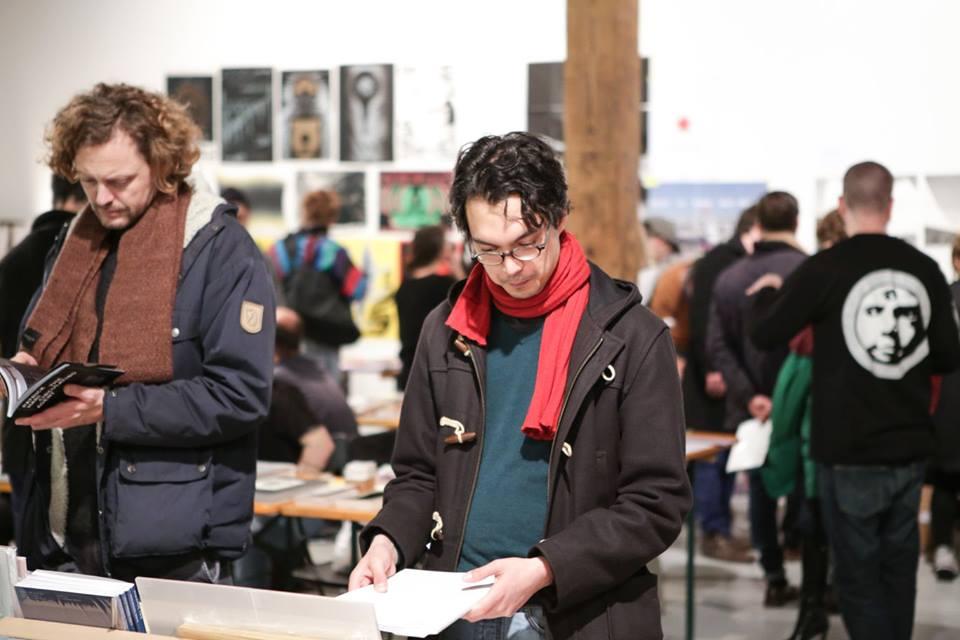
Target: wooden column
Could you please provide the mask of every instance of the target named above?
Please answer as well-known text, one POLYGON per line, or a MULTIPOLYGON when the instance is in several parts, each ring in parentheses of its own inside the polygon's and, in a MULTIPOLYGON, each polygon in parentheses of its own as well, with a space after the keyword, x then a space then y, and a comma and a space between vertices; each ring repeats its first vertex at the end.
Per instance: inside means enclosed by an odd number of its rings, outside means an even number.
POLYGON ((581 242, 588 257, 613 276, 633 281, 645 258, 637 212, 639 193, 638 169, 640 152, 640 63, 638 49, 638 0, 567 0, 567 58, 564 70, 564 117, 565 161, 573 210, 567 225, 581 242))

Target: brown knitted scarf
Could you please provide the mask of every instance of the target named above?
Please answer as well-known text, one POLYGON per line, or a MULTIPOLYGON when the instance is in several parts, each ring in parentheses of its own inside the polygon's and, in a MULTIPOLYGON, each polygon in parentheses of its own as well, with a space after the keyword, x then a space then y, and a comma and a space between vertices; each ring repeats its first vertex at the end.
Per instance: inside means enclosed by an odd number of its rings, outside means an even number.
MULTIPOLYGON (((137 223, 122 234, 117 250, 116 270, 107 294, 99 347, 99 362, 117 366, 126 372, 117 383, 170 381, 173 374, 172 315, 180 268, 186 216, 191 194, 188 190, 171 197, 159 194, 137 223)), ((47 284, 26 326, 24 345, 42 367, 50 367, 62 361, 86 362, 97 332, 96 293, 104 260, 108 252, 107 232, 88 206, 79 216, 59 255, 47 284)))

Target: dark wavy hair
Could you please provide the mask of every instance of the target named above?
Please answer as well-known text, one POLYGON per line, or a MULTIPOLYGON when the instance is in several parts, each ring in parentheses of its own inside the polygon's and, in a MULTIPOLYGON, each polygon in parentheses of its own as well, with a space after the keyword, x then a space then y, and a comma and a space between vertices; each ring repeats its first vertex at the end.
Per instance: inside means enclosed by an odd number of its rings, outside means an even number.
POLYGON ((455 167, 450 196, 451 215, 455 223, 469 240, 470 233, 466 217, 466 202, 478 196, 493 204, 503 202, 511 195, 518 195, 522 203, 521 212, 524 223, 529 229, 558 225, 561 219, 569 213, 571 206, 567 196, 567 185, 562 166, 549 146, 534 135, 523 132, 512 132, 502 136, 486 136, 466 145, 460 150, 455 167))
POLYGON ((193 122, 184 107, 168 97, 125 84, 111 84, 99 83, 92 91, 75 96, 55 117, 46 134, 46 139, 49 149, 48 163, 53 172, 72 181, 76 180, 75 156, 82 146, 107 144, 118 127, 131 137, 151 169, 154 185, 158 191, 169 194, 177 191, 201 155, 196 141, 200 138, 200 130, 193 122))

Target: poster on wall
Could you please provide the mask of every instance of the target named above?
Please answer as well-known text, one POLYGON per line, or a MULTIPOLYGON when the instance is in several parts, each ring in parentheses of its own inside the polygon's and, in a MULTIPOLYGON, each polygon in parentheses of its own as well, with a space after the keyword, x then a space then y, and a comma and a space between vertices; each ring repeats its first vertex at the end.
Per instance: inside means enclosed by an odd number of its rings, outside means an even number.
MULTIPOLYGON (((528 111, 527 130, 542 137, 557 151, 562 153, 564 149, 564 65, 561 61, 550 63, 533 63, 528 66, 528 111)), ((650 63, 649 58, 640 58, 640 155, 646 154, 648 150, 647 117, 649 97, 649 75, 650 63)))
POLYGON ((536 63, 528 65, 528 119, 527 130, 544 138, 555 150, 563 151, 563 126, 564 84, 562 62, 536 63))
POLYGON ((167 95, 176 101, 186 106, 191 117, 201 130, 203 141, 213 141, 213 78, 209 76, 168 76, 166 80, 167 95))
POLYGON ((273 161, 272 116, 272 70, 267 68, 251 69, 223 69, 222 74, 222 117, 221 121, 222 161, 273 161))
POLYGON ((397 154, 401 160, 440 161, 447 162, 452 166, 458 151, 455 134, 455 124, 454 93, 451 66, 434 67, 401 67, 396 70, 397 154))
POLYGON ((340 225, 349 224, 365 224, 366 219, 365 206, 365 177, 363 172, 300 172, 297 176, 297 216, 299 221, 301 204, 306 195, 312 191, 319 190, 332 190, 337 192, 340 198, 341 206, 340 214, 336 224, 340 225))
POLYGON ((644 217, 661 217, 673 222, 676 228, 678 242, 682 252, 698 251, 727 240, 733 235, 739 215, 767 192, 766 184, 762 182, 740 183, 678 183, 660 183, 647 190, 644 217))
POLYGON ((341 67, 340 88, 340 159, 346 161, 388 161, 393 159, 393 65, 356 65, 341 67))
POLYGON ((275 242, 286 234, 287 228, 283 217, 282 206, 284 183, 281 177, 275 175, 239 174, 221 171, 218 175, 219 191, 229 188, 238 189, 246 195, 250 202, 251 213, 246 228, 261 250, 265 251, 275 242))
POLYGON ((417 229, 424 226, 440 224, 448 207, 447 202, 453 174, 440 172, 435 173, 419 172, 382 172, 381 176, 380 189, 380 225, 382 229, 417 229))
POLYGON ((360 319, 359 327, 363 337, 374 338, 399 339, 399 324, 394 295, 402 279, 402 254, 400 239, 363 236, 359 237, 337 238, 337 242, 347 250, 353 263, 360 267, 368 277, 367 293, 360 305, 360 319))
POLYGON ((281 154, 283 158, 294 159, 312 159, 329 158, 331 154, 330 131, 330 118, 331 100, 329 80, 329 72, 325 70, 313 71, 284 71, 281 77, 281 154))

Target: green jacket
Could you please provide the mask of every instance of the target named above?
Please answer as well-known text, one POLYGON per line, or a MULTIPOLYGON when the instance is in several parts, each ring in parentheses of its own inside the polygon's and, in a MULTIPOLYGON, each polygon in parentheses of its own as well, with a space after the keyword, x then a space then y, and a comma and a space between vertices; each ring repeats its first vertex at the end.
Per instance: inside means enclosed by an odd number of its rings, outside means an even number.
POLYGON ((808 499, 817 496, 815 464, 810 454, 812 358, 791 352, 780 369, 772 398, 772 422, 773 426, 768 454, 761 473, 765 488, 772 497, 786 496, 793 492, 802 467, 805 494, 808 499))

